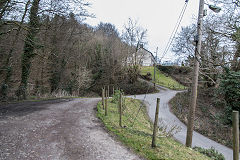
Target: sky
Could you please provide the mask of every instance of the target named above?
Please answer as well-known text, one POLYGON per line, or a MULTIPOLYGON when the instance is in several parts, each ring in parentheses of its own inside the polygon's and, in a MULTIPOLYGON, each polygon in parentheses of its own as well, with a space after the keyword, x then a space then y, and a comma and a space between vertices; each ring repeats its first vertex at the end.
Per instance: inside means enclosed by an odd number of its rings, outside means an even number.
MULTIPOLYGON (((95 14, 96 18, 88 18, 85 22, 93 26, 97 26, 101 22, 114 24, 121 34, 125 23, 126 24, 129 18, 137 20, 139 25, 146 29, 147 29, 147 38, 148 44, 145 48, 154 53, 155 53, 157 46, 158 48, 158 57, 161 57, 176 23, 185 2, 185 0, 88 0, 93 5, 87 10, 91 13, 95 14)), ((178 31, 180 31, 182 26, 186 26, 192 23, 196 23, 196 19, 198 12, 199 0, 189 0, 188 5, 181 24, 178 31)), ((164 55, 163 61, 176 59, 170 48, 168 52, 165 57, 164 55)))

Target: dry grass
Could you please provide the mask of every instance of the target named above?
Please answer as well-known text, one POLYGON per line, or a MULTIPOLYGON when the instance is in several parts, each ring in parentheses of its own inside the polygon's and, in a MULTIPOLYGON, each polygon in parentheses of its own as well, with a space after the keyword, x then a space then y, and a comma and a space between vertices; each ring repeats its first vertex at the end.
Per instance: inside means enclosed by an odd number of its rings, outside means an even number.
MULTIPOLYGON (((213 98, 208 94, 204 95, 206 94, 203 93, 207 91, 200 90, 199 93, 196 110, 195 119, 194 130, 195 130, 209 138, 220 143, 229 147, 232 147, 232 130, 231 126, 227 125, 224 125, 221 118, 221 114, 224 112, 223 108, 220 108, 214 105, 211 98, 213 98)), ((170 101, 171 107, 172 112, 184 123, 187 124, 187 118, 189 102, 189 93, 185 92, 183 93, 179 93, 170 101)))

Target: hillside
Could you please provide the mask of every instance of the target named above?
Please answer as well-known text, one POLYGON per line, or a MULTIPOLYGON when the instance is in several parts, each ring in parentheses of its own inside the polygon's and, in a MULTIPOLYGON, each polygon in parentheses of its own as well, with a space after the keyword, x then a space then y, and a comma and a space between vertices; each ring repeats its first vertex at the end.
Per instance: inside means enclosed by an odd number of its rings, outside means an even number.
MULTIPOLYGON (((195 130, 211 139, 229 147, 232 147, 232 128, 230 119, 232 118, 230 113, 230 117, 226 111, 227 107, 226 102, 222 93, 223 88, 219 87, 207 87, 204 82, 200 81, 204 78, 200 77, 200 80, 198 90, 198 95, 196 111, 195 116, 196 116, 196 120, 194 124, 194 130, 195 130)), ((187 124, 187 120, 188 114, 189 109, 188 108, 190 100, 190 90, 177 94, 170 102, 171 106, 171 110, 183 123, 187 124)), ((170 76, 174 79, 183 84, 190 86, 191 82, 190 81, 192 72, 190 68, 186 67, 172 66, 158 66, 159 69, 165 74, 170 76)), ((230 80, 229 83, 233 83, 230 80)))
POLYGON ((0 57, 0 101, 7 101, 20 100, 32 98, 50 97, 54 97, 58 95, 67 96, 97 96, 101 94, 102 87, 110 85, 111 92, 115 88, 120 88, 124 90, 126 94, 139 94, 146 93, 148 87, 150 92, 156 91, 146 83, 137 81, 137 76, 138 70, 132 66, 135 62, 129 63, 127 59, 131 56, 133 52, 136 48, 126 43, 126 39, 122 38, 115 26, 109 23, 101 23, 94 28, 79 21, 77 15, 72 14, 59 14, 43 16, 41 19, 32 19, 33 22, 19 26, 18 30, 14 30, 22 21, 9 21, 0 26, 0 33, 1 43, 0 48, 1 52, 0 57), (25 30, 21 27, 29 27, 36 22, 39 26, 32 26, 33 30, 25 30))
MULTIPOLYGON (((186 88, 185 86, 180 83, 176 80, 170 76, 168 75, 172 75, 167 73, 169 72, 164 72, 158 69, 160 68, 158 66, 156 69, 156 84, 166 87, 170 89, 178 90, 182 90, 186 88)), ((150 66, 143 66, 141 67, 141 71, 140 73, 142 78, 146 79, 147 80, 151 80, 153 83, 154 79, 154 67, 150 66)))
MULTIPOLYGON (((219 89, 214 87, 206 88, 203 82, 200 82, 199 83, 198 98, 197 102, 196 113, 196 119, 194 129, 200 133, 220 143, 229 147, 232 147, 232 127, 226 123, 224 116, 225 112, 225 104, 223 97, 219 97, 219 89)), ((183 123, 187 124, 188 108, 189 104, 190 90, 182 93, 178 93, 170 102, 171 106, 171 110, 183 123)), ((180 83, 190 87, 192 73, 190 67, 174 66, 160 66, 159 64, 158 68, 163 74, 173 78, 180 83)), ((172 81, 167 79, 167 82, 172 82, 172 81)), ((201 76, 199 80, 201 81, 201 76)), ((145 73, 147 72, 142 72, 145 73)))
MULTIPOLYGON (((225 112, 223 104, 221 104, 219 100, 218 104, 214 92, 217 90, 213 88, 208 88, 210 89, 199 89, 198 96, 195 118, 196 119, 194 129, 195 130, 211 139, 231 148, 232 146, 232 126, 224 122, 224 116, 225 112)), ((179 93, 172 99, 170 103, 171 105, 171 110, 183 123, 187 124, 187 121, 189 101, 190 93, 188 92, 182 92, 184 93, 179 93)))
POLYGON ((166 75, 171 77, 175 80, 181 84, 185 86, 188 86, 189 87, 191 83, 192 71, 193 70, 189 67, 179 66, 167 66, 157 65, 157 67, 160 71, 166 75))

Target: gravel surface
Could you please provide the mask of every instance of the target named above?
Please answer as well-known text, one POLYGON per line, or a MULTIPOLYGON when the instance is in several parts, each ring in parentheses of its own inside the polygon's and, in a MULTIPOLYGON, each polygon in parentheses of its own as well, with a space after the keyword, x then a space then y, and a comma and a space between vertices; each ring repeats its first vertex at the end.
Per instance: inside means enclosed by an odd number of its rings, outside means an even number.
POLYGON ((118 142, 105 131, 99 119, 95 117, 96 112, 94 109, 100 99, 88 99, 71 99, 54 100, 38 102, 27 102, 16 104, 11 104, 3 106, 0 106, 0 160, 138 160, 140 158, 127 149, 118 142))
MULTIPOLYGON (((155 94, 147 94, 145 98, 145 95, 138 95, 133 98, 143 100, 146 105, 148 109, 148 113, 152 121, 154 120, 155 113, 156 107, 156 102, 157 98, 160 98, 159 120, 159 124, 163 123, 167 127, 169 131, 171 127, 176 126, 180 127, 181 129, 178 133, 174 135, 174 138, 180 142, 185 145, 185 144, 187 129, 186 125, 184 124, 171 112, 170 111, 168 103, 179 91, 175 91, 167 89, 163 87, 157 86, 160 87, 160 92, 155 94)), ((196 146, 208 149, 212 147, 213 147, 218 151, 223 154, 226 159, 227 160, 232 160, 233 158, 233 150, 212 140, 194 131, 193 136, 193 147, 196 146)))

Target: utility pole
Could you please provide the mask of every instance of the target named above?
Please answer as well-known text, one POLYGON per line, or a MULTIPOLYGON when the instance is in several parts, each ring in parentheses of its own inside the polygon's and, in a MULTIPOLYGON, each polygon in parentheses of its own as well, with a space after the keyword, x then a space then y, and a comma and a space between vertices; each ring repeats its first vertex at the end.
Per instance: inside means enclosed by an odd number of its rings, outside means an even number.
POLYGON ((237 111, 233 111, 233 160, 239 160, 239 112, 237 111))
POLYGON ((157 59, 158 47, 156 49, 156 59, 154 61, 154 87, 156 90, 156 71, 157 59))
POLYGON ((193 77, 192 86, 191 100, 189 108, 188 119, 187 131, 186 144, 187 147, 191 147, 192 145, 193 128, 194 126, 195 113, 197 98, 198 77, 199 73, 199 60, 201 49, 202 31, 202 26, 204 7, 204 0, 200 0, 199 7, 198 19, 197 28, 197 45, 195 50, 194 69, 194 73, 193 77))
POLYGON ((137 53, 139 49, 139 40, 136 47, 135 60, 135 65, 137 65, 137 53))

